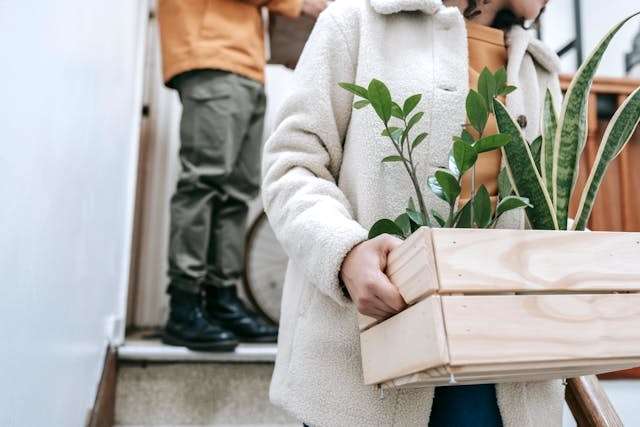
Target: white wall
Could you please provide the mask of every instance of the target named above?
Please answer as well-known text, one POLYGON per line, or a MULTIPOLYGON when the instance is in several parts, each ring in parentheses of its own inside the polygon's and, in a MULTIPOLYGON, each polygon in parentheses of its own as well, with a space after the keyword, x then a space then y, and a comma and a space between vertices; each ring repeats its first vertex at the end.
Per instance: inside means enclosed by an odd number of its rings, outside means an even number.
POLYGON ((123 315, 123 299, 127 285, 140 108, 141 64, 146 16, 146 1, 118 0, 104 1, 70 0, 46 1, 24 0, 0 0, 0 50, 2 57, 0 75, 0 426, 82 426, 93 401, 107 343, 109 318, 123 315))
MULTIPOLYGON (((583 53, 585 58, 612 26, 633 13, 640 11, 640 3, 636 0, 582 0, 583 53)), ((543 40, 557 50, 575 37, 573 25, 573 1, 567 0, 550 0, 543 18, 543 40)), ((636 17, 622 28, 612 41, 598 71, 598 75, 605 76, 622 77, 625 73, 624 55, 631 50, 633 37, 640 31, 640 18, 636 17)), ((563 58, 563 71, 570 73, 576 71, 576 60, 573 52, 563 58)))

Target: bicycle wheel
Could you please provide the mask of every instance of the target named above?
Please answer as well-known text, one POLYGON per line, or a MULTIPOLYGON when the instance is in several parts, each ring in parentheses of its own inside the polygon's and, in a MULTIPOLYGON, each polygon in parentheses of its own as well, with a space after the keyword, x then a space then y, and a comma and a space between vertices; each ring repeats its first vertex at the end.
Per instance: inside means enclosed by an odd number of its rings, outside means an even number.
POLYGON ((264 211, 252 224, 247 235, 244 279, 243 284, 246 295, 257 311, 274 324, 278 324, 282 294, 282 290, 288 258, 277 239, 269 223, 264 211))

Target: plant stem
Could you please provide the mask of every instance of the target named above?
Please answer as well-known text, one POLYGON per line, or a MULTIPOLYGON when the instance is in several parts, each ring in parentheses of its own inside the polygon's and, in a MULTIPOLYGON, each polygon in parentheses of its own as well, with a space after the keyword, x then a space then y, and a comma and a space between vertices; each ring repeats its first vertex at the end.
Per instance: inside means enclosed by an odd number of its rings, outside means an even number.
MULTIPOLYGON (((426 226, 431 226, 430 221, 422 193, 419 184, 417 180, 415 168, 413 164, 412 151, 410 147, 408 148, 409 158, 408 160, 404 155, 401 146, 394 141, 388 128, 387 124, 385 124, 385 128, 390 139, 396 150, 402 159, 402 162, 413 184, 420 210, 423 216, 424 220, 426 226)), ((406 127, 406 120, 405 122, 405 129, 406 127)), ((407 140, 408 138, 408 132, 407 134, 407 140)))

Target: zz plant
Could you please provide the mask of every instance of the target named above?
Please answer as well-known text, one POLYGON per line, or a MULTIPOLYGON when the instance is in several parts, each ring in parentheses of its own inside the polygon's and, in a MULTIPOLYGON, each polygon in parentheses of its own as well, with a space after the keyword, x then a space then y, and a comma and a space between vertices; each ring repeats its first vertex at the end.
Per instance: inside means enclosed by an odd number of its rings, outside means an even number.
MULTIPOLYGON (((470 90, 466 100, 467 124, 459 137, 455 135, 447 169, 439 170, 429 177, 427 183, 432 192, 448 204, 448 215, 444 217, 434 210, 428 211, 418 178, 414 150, 428 137, 422 132, 412 139, 411 131, 423 118, 424 112, 413 112, 422 98, 418 93, 409 97, 401 104, 394 102, 386 85, 373 78, 367 88, 349 83, 340 83, 341 87, 362 98, 354 103, 355 110, 371 106, 383 124, 382 136, 387 137, 395 152, 381 161, 401 164, 409 176, 415 191, 418 207, 410 197, 406 210, 394 220, 382 218, 371 227, 369 238, 385 233, 406 237, 421 226, 432 226, 431 215, 438 226, 461 228, 489 228, 494 226, 501 215, 510 210, 524 208, 531 227, 535 229, 567 230, 569 202, 574 191, 578 173, 578 165, 587 137, 587 103, 590 88, 598 66, 612 38, 627 21, 640 13, 640 11, 619 23, 603 38, 577 72, 566 93, 560 115, 556 114, 550 92, 546 93, 542 113, 542 134, 531 143, 526 140, 518 123, 511 117, 498 97, 506 95, 517 88, 507 85, 506 71, 502 68, 494 74, 485 68, 479 77, 478 91, 470 90), (457 206, 463 175, 469 170, 473 177, 478 154, 500 148, 506 166, 498 177, 499 201, 494 212, 486 187, 473 188, 470 200, 462 207, 457 206), (490 136, 483 136, 489 115, 494 115, 500 132, 490 136), (469 127, 475 130, 477 138, 471 134, 469 127)), ((624 102, 613 116, 605 132, 592 169, 581 197, 573 230, 584 230, 600 185, 610 163, 622 150, 631 137, 640 120, 640 88, 637 88, 624 102)))
POLYGON ((382 159, 382 163, 400 163, 408 174, 413 185, 418 205, 410 197, 406 210, 395 219, 381 219, 372 226, 369 235, 370 239, 385 232, 407 238, 418 226, 432 226, 431 216, 439 227, 476 228, 494 227, 500 215, 507 211, 530 206, 528 198, 511 195, 511 186, 506 175, 502 174, 499 183, 500 200, 494 212, 487 189, 483 186, 473 192, 470 200, 461 207, 457 206, 463 175, 470 170, 472 174, 479 154, 500 148, 511 142, 511 136, 507 134, 484 135, 488 117, 493 113, 491 100, 495 97, 508 94, 516 88, 506 84, 506 71, 502 68, 494 74, 485 68, 479 78, 478 91, 471 90, 467 96, 466 109, 469 126, 478 134, 476 139, 468 129, 463 128, 461 135, 454 137, 448 168, 440 170, 428 178, 427 185, 434 194, 448 204, 448 213, 444 218, 435 210, 428 211, 418 178, 414 152, 428 135, 423 132, 412 138, 411 131, 423 118, 424 111, 413 112, 422 99, 420 94, 410 96, 401 104, 394 101, 386 85, 379 80, 373 79, 367 88, 349 83, 340 83, 341 87, 363 99, 354 102, 354 108, 359 109, 371 106, 383 124, 382 136, 386 137, 395 152, 382 159))

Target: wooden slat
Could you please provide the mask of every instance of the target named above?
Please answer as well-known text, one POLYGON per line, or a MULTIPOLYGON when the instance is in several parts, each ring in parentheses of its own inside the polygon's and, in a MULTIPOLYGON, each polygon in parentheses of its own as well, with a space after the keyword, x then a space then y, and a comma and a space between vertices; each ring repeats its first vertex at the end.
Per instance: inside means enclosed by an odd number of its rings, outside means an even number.
POLYGON ((640 233, 572 232, 562 232, 530 230, 486 230, 434 229, 432 233, 438 267, 440 294, 447 293, 550 292, 640 291, 640 233))
POLYGON ((446 365, 448 361, 441 308, 440 297, 436 296, 431 296, 382 323, 375 326, 360 334, 362 354, 363 373, 365 384, 377 384, 401 376, 431 368, 446 365))
POLYGON ((623 424, 608 398, 605 392, 594 375, 569 379, 566 390, 565 399, 577 423, 578 427, 622 427, 623 424))
POLYGON ((574 295, 565 294, 559 295, 445 296, 442 300, 451 364, 457 366, 476 364, 522 363, 586 359, 635 358, 640 367, 640 310, 640 294, 618 294, 574 295))

